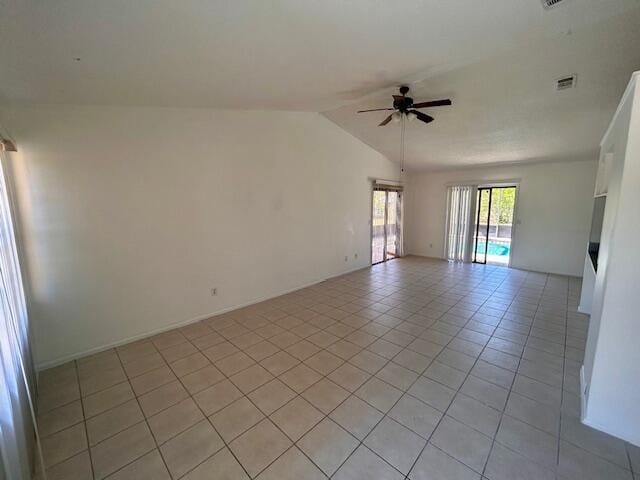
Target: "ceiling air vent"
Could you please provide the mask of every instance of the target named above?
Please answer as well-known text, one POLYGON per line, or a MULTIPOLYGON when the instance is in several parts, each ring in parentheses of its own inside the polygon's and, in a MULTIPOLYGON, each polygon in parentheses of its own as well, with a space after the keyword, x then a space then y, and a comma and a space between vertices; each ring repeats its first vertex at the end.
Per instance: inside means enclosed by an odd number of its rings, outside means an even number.
POLYGON ((550 9, 556 6, 564 1, 565 0, 542 0, 542 4, 545 9, 550 9))
POLYGON ((573 88, 576 86, 577 78, 577 74, 573 74, 557 78, 555 86, 556 90, 559 91, 573 88))

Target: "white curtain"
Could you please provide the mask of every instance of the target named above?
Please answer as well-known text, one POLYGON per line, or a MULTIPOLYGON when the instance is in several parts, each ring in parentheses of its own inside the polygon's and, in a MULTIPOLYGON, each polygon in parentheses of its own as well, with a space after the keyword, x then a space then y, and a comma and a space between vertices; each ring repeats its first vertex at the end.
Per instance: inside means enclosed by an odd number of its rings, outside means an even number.
POLYGON ((474 208, 475 202, 476 187, 471 185, 453 185, 448 187, 447 192, 447 214, 445 248, 445 253, 448 260, 458 262, 467 262, 471 260, 472 212, 474 208))
POLYGON ((398 199, 396 205, 396 256, 400 257, 404 256, 404 243, 403 220, 403 200, 404 194, 402 191, 398 191, 398 199))
POLYGON ((32 398, 33 398, 34 372, 31 357, 29 324, 14 232, 11 203, 5 174, 9 159, 5 152, 0 152, 0 451, 2 458, 0 465, 4 471, 0 474, 10 479, 31 479, 31 469, 34 450, 35 428, 32 398))

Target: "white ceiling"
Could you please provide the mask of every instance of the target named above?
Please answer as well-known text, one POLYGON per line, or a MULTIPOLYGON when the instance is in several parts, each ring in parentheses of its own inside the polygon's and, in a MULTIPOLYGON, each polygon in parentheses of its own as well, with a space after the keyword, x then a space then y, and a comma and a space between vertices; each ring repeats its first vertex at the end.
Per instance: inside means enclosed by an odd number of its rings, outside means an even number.
POLYGON ((64 103, 69 104, 174 106, 323 111, 327 117, 392 159, 397 159, 397 128, 377 129, 380 116, 355 116, 360 105, 386 106, 393 85, 410 82, 416 99, 452 96, 455 106, 433 112, 437 122, 423 128, 411 127, 408 133, 409 165, 421 168, 529 159, 591 150, 622 89, 630 68, 639 68, 638 28, 640 0, 568 0, 546 12, 538 0, 275 0, 0 0, 0 104, 64 103), (580 74, 578 89, 558 96, 549 89, 555 76, 574 72, 580 74), (635 44, 615 44, 624 36, 635 44))
MULTIPOLYGON (((640 69, 640 8, 596 24, 572 30, 571 35, 561 34, 513 49, 507 53, 469 65, 411 84, 411 96, 417 101, 451 97, 454 106, 421 110, 435 117, 435 121, 427 125, 417 121, 406 124, 405 163, 409 169, 438 169, 509 162, 573 159, 595 159, 599 143, 613 115, 632 72, 640 69), (577 73, 577 87, 571 90, 555 91, 555 80, 560 76, 577 73)), ((396 89, 388 88, 354 104, 326 112, 328 118, 392 160, 398 161, 400 149, 400 124, 391 123, 384 127, 376 127, 388 112, 355 114, 358 109, 389 107, 396 89)))

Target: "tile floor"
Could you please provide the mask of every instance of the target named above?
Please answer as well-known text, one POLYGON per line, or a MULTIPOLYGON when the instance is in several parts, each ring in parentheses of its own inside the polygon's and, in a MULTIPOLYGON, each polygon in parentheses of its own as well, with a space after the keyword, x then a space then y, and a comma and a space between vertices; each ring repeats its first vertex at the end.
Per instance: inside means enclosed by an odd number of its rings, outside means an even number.
POLYGON ((409 257, 343 276, 251 307, 244 308, 45 371, 40 378, 39 415, 49 479, 257 479, 264 480, 308 479, 515 480, 535 479, 594 480, 640 480, 640 450, 579 423, 578 376, 589 319, 576 312, 580 286, 578 279, 479 265, 453 265, 440 261, 409 257))

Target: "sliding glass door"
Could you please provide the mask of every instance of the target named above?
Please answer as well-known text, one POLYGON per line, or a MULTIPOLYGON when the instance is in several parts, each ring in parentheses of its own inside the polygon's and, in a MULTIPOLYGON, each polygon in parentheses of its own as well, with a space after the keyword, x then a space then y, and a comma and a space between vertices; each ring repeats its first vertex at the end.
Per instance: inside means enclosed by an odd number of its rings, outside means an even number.
POLYGON ((475 217, 474 246, 472 258, 474 263, 509 265, 512 243, 512 234, 516 195, 516 186, 506 187, 478 187, 475 217))
POLYGON ((402 203, 402 192, 396 190, 378 189, 374 189, 373 194, 372 217, 372 244, 371 263, 376 264, 401 256, 402 228, 402 203))
POLYGON ((473 262, 486 264, 487 260, 488 245, 491 202, 491 188, 478 188, 477 204, 475 230, 475 244, 473 254, 473 262))

